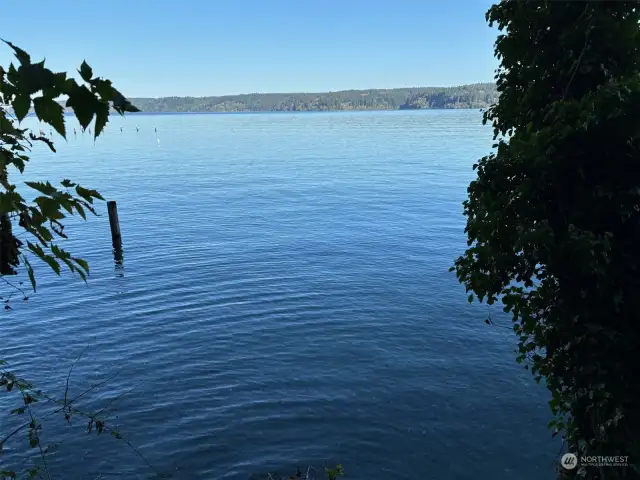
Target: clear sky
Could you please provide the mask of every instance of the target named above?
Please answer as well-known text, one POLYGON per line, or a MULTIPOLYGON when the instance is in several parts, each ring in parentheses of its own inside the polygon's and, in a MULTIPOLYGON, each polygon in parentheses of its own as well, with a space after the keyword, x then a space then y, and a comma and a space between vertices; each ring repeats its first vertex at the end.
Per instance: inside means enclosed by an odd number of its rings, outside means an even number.
MULTIPOLYGON (((493 1, 479 0, 183 0, 179 2, 163 0, 3 0, 0 36, 29 51, 36 60, 46 57, 47 65, 54 70, 74 70, 85 58, 98 75, 111 78, 116 86, 128 97, 198 96, 261 92, 316 92, 333 90, 417 86, 448 86, 492 80, 497 61, 493 57, 493 43, 497 33, 485 23, 484 14, 493 1)), ((0 46, 0 63, 6 65, 12 56, 7 46, 0 46)))

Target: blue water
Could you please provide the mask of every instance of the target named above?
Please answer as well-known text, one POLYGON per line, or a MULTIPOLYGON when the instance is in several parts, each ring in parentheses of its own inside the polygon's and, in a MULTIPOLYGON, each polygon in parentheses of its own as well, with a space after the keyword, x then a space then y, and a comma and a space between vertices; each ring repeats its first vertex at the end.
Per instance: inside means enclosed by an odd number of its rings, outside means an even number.
MULTIPOLYGON (((123 267, 114 265, 104 204, 99 218, 70 222, 67 249, 91 262, 91 276, 87 285, 67 274, 59 278, 37 263, 38 291, 27 303, 16 302, 3 317, 0 357, 40 386, 62 397, 69 365, 89 345, 73 372, 70 390, 74 396, 117 373, 116 377, 78 400, 78 407, 96 411, 120 394, 110 419, 159 473, 178 479, 266 479, 268 472, 294 473, 296 466, 342 463, 349 479, 552 479, 556 445, 550 442, 548 395, 514 360, 515 339, 509 329, 495 330, 483 323, 488 307, 468 304, 464 289, 447 269, 466 246, 461 203, 473 174, 472 163, 491 149, 491 132, 477 111, 406 111, 397 112, 212 115, 139 115, 113 119, 96 144, 86 135, 71 133, 55 155, 37 148, 28 169, 28 179, 74 179, 118 202, 125 249, 123 267)), ((84 420, 74 417, 70 428, 59 415, 45 421, 44 442, 63 441, 47 464, 56 479, 152 478, 157 474, 128 447, 111 436, 86 436, 84 420)), ((5 444, 4 461, 15 461, 25 442, 23 438, 5 444)), ((0 433, 16 424, 0 415, 0 433)), ((498 320, 499 306, 489 312, 498 320)), ((11 397, 3 393, 3 407, 11 397)))

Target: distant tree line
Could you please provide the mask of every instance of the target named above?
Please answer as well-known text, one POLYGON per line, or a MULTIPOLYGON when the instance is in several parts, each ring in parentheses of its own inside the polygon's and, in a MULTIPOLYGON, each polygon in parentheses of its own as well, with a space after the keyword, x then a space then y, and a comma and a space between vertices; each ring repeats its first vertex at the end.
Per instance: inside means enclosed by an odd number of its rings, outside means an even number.
POLYGON ((349 90, 336 92, 314 93, 283 93, 247 94, 210 97, 184 97, 134 98, 128 99, 143 112, 249 112, 272 111, 327 111, 350 110, 386 110, 436 108, 486 108, 497 101, 497 91, 494 83, 480 83, 455 87, 428 87, 360 90, 349 90))
POLYGON ((491 83, 483 83, 440 89, 427 89, 427 91, 418 92, 410 95, 406 102, 400 106, 400 109, 421 109, 434 108, 438 109, 451 108, 483 108, 488 107, 497 102, 498 98, 496 85, 491 83))

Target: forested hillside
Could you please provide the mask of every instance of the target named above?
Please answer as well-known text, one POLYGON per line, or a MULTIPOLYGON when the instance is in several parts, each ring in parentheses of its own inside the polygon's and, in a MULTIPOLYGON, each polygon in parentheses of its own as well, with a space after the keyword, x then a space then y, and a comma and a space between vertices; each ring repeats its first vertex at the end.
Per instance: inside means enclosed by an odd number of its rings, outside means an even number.
POLYGON ((431 89, 427 91, 414 93, 409 96, 404 104, 399 107, 402 109, 448 108, 481 108, 489 106, 497 101, 497 92, 495 84, 484 83, 441 89, 431 89))
POLYGON ((360 90, 351 90, 321 93, 277 93, 233 95, 213 97, 174 97, 152 98, 130 98, 131 102, 144 112, 233 112, 256 111, 313 111, 407 109, 430 108, 478 108, 487 107, 497 100, 496 84, 482 83, 455 87, 428 87, 360 90))

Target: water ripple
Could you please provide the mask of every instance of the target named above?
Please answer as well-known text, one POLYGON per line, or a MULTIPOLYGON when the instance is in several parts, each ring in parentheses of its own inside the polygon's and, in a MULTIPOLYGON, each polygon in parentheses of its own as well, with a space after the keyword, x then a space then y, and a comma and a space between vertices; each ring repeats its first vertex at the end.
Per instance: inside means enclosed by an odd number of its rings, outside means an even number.
MULTIPOLYGON (((349 478, 543 479, 555 477, 550 464, 556 446, 548 444, 546 393, 513 363, 513 339, 483 325, 486 308, 467 305, 464 291, 448 268, 465 247, 462 205, 472 173, 471 165, 491 148, 491 130, 481 126, 479 113, 470 111, 431 111, 323 114, 134 116, 110 122, 103 138, 95 143, 80 135, 61 145, 54 161, 48 152, 38 151, 28 171, 33 179, 70 177, 118 201, 124 244, 124 264, 114 266, 104 206, 96 219, 69 222, 67 248, 91 262, 92 274, 87 285, 67 277, 61 280, 38 265, 39 291, 29 302, 4 313, 2 358, 54 393, 63 391, 67 370, 80 351, 91 345, 74 370, 72 389, 76 394, 117 373, 105 386, 82 398, 84 408, 97 410, 114 399, 112 419, 155 467, 177 479, 231 479, 266 478, 266 472, 290 473, 309 464, 343 463, 349 478)), ((154 478, 155 473, 135 454, 113 439, 83 437, 81 424, 68 432, 55 422, 45 431, 66 442, 50 463, 61 478, 154 478)), ((4 446, 11 456, 19 455, 17 443, 4 446)), ((12 424, 0 423, 1 432, 12 424)))

